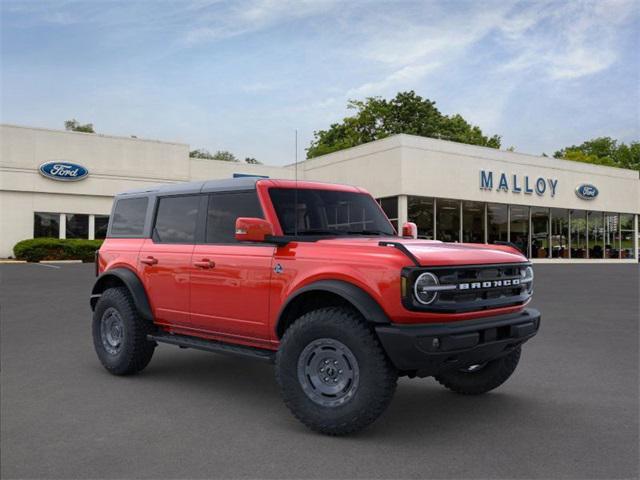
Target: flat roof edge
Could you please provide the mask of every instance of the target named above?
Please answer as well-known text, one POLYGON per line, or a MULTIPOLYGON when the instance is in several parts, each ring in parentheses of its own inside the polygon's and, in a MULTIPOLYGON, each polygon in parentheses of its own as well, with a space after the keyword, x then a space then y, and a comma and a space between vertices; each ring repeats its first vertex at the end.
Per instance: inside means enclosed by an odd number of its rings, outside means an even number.
POLYGON ((144 142, 183 146, 189 148, 190 145, 186 143, 176 142, 161 140, 126 136, 122 136, 98 133, 79 132, 42 127, 37 127, 20 125, 8 123, 0 123, 0 127, 18 128, 18 129, 42 131, 63 134, 80 135, 122 140, 127 140, 135 142, 144 142))

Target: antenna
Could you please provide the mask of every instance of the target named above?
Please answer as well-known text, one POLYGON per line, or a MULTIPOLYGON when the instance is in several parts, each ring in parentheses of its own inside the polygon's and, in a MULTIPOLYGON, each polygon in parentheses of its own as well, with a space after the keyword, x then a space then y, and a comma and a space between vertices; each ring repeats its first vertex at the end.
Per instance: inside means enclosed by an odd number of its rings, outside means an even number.
POLYGON ((295 156, 294 154, 295 162, 295 168, 294 166, 295 174, 294 202, 294 236, 298 237, 297 236, 298 218, 298 131, 299 130, 295 129, 295 139, 294 143, 295 147, 295 156))

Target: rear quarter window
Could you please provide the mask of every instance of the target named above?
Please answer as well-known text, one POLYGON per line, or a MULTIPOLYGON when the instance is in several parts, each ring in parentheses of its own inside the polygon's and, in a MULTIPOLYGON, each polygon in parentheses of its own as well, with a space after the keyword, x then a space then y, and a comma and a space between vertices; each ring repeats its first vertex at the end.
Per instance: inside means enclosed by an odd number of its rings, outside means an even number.
POLYGON ((143 236, 146 215, 148 203, 148 197, 141 197, 137 198, 123 199, 116 200, 110 232, 110 236, 119 237, 139 237, 143 236))

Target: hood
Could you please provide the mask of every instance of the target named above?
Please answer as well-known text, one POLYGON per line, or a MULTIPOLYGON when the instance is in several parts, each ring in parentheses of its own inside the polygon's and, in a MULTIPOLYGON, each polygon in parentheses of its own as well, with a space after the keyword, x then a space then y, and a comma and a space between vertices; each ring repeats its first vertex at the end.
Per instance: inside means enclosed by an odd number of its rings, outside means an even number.
MULTIPOLYGON (((527 258, 512 246, 465 243, 444 243, 439 241, 407 239, 399 237, 338 237, 320 241, 335 244, 342 244, 352 246, 376 246, 382 241, 399 243, 405 246, 418 260, 422 266, 460 265, 494 264, 526 262, 527 258)), ((390 247, 378 247, 382 248, 392 248, 390 247)))

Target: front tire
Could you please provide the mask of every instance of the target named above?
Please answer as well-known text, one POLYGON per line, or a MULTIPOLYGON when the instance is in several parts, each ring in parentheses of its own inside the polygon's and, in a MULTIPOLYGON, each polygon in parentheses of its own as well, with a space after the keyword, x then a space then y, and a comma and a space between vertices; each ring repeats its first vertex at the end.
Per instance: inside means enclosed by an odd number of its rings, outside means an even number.
POLYGON ((447 372, 435 376, 436 381, 445 387, 454 392, 466 395, 479 395, 490 391, 498 387, 508 380, 515 370, 519 362, 521 354, 521 348, 519 347, 509 354, 481 365, 475 365, 465 369, 447 372))
POLYGON ((312 430, 329 435, 344 435, 361 430, 377 419, 389 405, 395 391, 398 373, 386 357, 375 335, 356 312, 346 308, 330 307, 309 312, 295 321, 284 334, 276 358, 276 378, 286 405, 298 419, 312 430))
POLYGON ((93 314, 92 331, 94 347, 101 364, 111 373, 117 375, 127 375, 136 373, 144 369, 151 360, 155 347, 155 342, 147 341, 147 334, 151 333, 152 325, 139 315, 128 290, 124 287, 108 288, 104 291, 97 303, 93 314))

